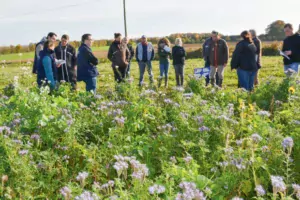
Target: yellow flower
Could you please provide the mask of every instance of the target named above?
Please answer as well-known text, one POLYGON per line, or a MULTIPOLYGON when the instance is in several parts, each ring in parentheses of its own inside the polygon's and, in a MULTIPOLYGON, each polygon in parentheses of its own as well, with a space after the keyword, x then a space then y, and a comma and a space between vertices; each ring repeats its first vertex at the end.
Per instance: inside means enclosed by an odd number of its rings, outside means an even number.
POLYGON ((254 106, 251 104, 249 104, 250 111, 253 111, 254 110, 254 106))
POLYGON ((294 94, 295 93, 295 89, 292 85, 289 89, 289 93, 294 94))

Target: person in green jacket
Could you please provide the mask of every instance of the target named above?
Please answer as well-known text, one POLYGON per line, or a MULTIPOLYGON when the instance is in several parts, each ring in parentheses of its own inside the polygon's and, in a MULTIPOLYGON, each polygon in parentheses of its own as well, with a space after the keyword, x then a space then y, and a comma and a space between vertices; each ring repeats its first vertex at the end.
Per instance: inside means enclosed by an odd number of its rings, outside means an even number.
POLYGON ((165 79, 165 87, 168 87, 168 75, 170 63, 171 50, 170 46, 170 42, 167 38, 163 38, 159 40, 158 45, 159 64, 160 66, 160 76, 158 82, 158 87, 160 87, 162 81, 164 77, 165 79))

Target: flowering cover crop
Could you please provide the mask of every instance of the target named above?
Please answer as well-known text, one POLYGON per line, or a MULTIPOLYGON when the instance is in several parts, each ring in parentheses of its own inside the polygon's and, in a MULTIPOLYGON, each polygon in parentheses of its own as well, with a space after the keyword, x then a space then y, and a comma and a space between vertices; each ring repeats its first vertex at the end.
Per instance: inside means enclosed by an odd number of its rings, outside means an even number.
POLYGON ((186 87, 160 91, 153 87, 137 88, 134 84, 124 83, 114 87, 108 86, 95 96, 82 92, 72 93, 68 86, 61 86, 59 90, 49 94, 48 87, 40 90, 33 87, 28 89, 20 89, 15 78, 15 85, 5 88, 0 97, 0 173, 2 180, 0 191, 1 199, 85 199, 167 199, 186 200, 219 199, 300 199, 300 91, 299 83, 294 77, 278 82, 272 80, 268 83, 264 83, 251 94, 241 90, 222 90, 218 88, 204 88, 202 80, 190 78, 186 87))

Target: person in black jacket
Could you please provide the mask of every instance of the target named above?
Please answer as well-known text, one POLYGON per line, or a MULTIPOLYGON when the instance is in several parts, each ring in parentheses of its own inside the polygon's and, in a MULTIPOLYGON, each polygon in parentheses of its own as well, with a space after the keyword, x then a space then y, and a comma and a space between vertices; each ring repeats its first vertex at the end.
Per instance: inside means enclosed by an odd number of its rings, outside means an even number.
POLYGON ((120 82, 124 80, 126 76, 127 68, 129 63, 130 53, 127 46, 126 39, 123 39, 122 41, 122 37, 120 33, 115 33, 115 40, 111 45, 108 52, 108 58, 112 63, 112 68, 114 73, 115 81, 120 82))
POLYGON ((71 83, 73 89, 76 90, 77 80, 77 70, 76 55, 76 51, 74 47, 69 44, 68 45, 69 40, 69 36, 67 35, 63 35, 60 42, 59 46, 56 47, 54 51, 55 53, 56 59, 66 61, 66 64, 62 64, 60 68, 58 69, 57 73, 59 82, 64 81, 70 83, 71 83))
POLYGON ((283 44, 282 51, 291 59, 284 57, 284 70, 287 76, 289 76, 288 70, 289 71, 290 70, 294 71, 298 73, 300 62, 300 34, 298 33, 294 34, 293 32, 293 28, 292 24, 287 24, 284 26, 284 30, 286 37, 283 42, 283 44))
MULTIPOLYGON (((251 35, 253 40, 253 42, 255 45, 257 49, 256 54, 256 60, 258 64, 258 68, 260 69, 261 68, 261 64, 262 50, 262 46, 261 41, 257 36, 257 34, 255 30, 253 29, 251 30, 250 31, 251 35)), ((259 75, 259 69, 255 77, 254 85, 258 85, 259 83, 258 77, 259 75)))
POLYGON ((77 75, 77 80, 80 81, 84 81, 86 85, 86 91, 90 92, 91 90, 94 94, 96 93, 97 85, 97 77, 99 74, 98 69, 97 71, 97 66, 99 62, 97 58, 94 55, 91 49, 91 47, 93 42, 92 35, 90 34, 84 34, 81 41, 82 43, 78 50, 77 61, 77 68, 78 66, 77 75))
POLYGON ((237 69, 237 73, 240 86, 245 89, 249 91, 252 91, 254 87, 254 82, 258 69, 258 64, 256 60, 256 55, 257 49, 255 45, 252 40, 251 33, 248 31, 243 31, 240 36, 244 39, 238 43, 233 54, 231 62, 231 69, 237 69))
POLYGON ((126 36, 125 41, 127 45, 127 47, 130 53, 130 57, 129 57, 127 70, 126 75, 127 78, 130 78, 130 72, 131 62, 134 57, 135 53, 133 46, 130 44, 130 41, 126 36))
POLYGON ((184 80, 184 69, 186 53, 185 49, 182 46, 182 42, 181 38, 177 38, 175 41, 175 45, 172 49, 173 64, 174 66, 176 78, 176 84, 178 87, 183 86, 184 80))

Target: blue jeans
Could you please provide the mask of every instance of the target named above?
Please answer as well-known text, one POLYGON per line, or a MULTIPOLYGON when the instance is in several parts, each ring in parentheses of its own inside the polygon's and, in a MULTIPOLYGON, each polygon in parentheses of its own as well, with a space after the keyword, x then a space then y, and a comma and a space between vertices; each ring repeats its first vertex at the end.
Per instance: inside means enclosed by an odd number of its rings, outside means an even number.
POLYGON ((141 61, 137 64, 139 64, 140 75, 139 82, 140 86, 144 81, 144 74, 147 66, 147 70, 149 75, 150 82, 153 83, 153 79, 152 66, 152 62, 150 61, 145 62, 141 61))
POLYGON ((249 91, 252 91, 254 87, 254 83, 255 77, 257 73, 257 69, 256 71, 248 71, 240 69, 237 69, 238 80, 241 88, 243 88, 249 91))
POLYGON ((288 69, 291 69, 298 73, 299 69, 299 67, 300 63, 293 63, 289 65, 285 65, 284 68, 285 73, 288 69))
POLYGON ((91 78, 84 80, 84 81, 86 85, 86 91, 88 92, 93 91, 94 93, 95 94, 96 94, 97 82, 97 77, 91 77, 91 78))
POLYGON ((160 63, 160 78, 165 77, 167 78, 168 76, 169 68, 170 64, 168 63, 160 63))

